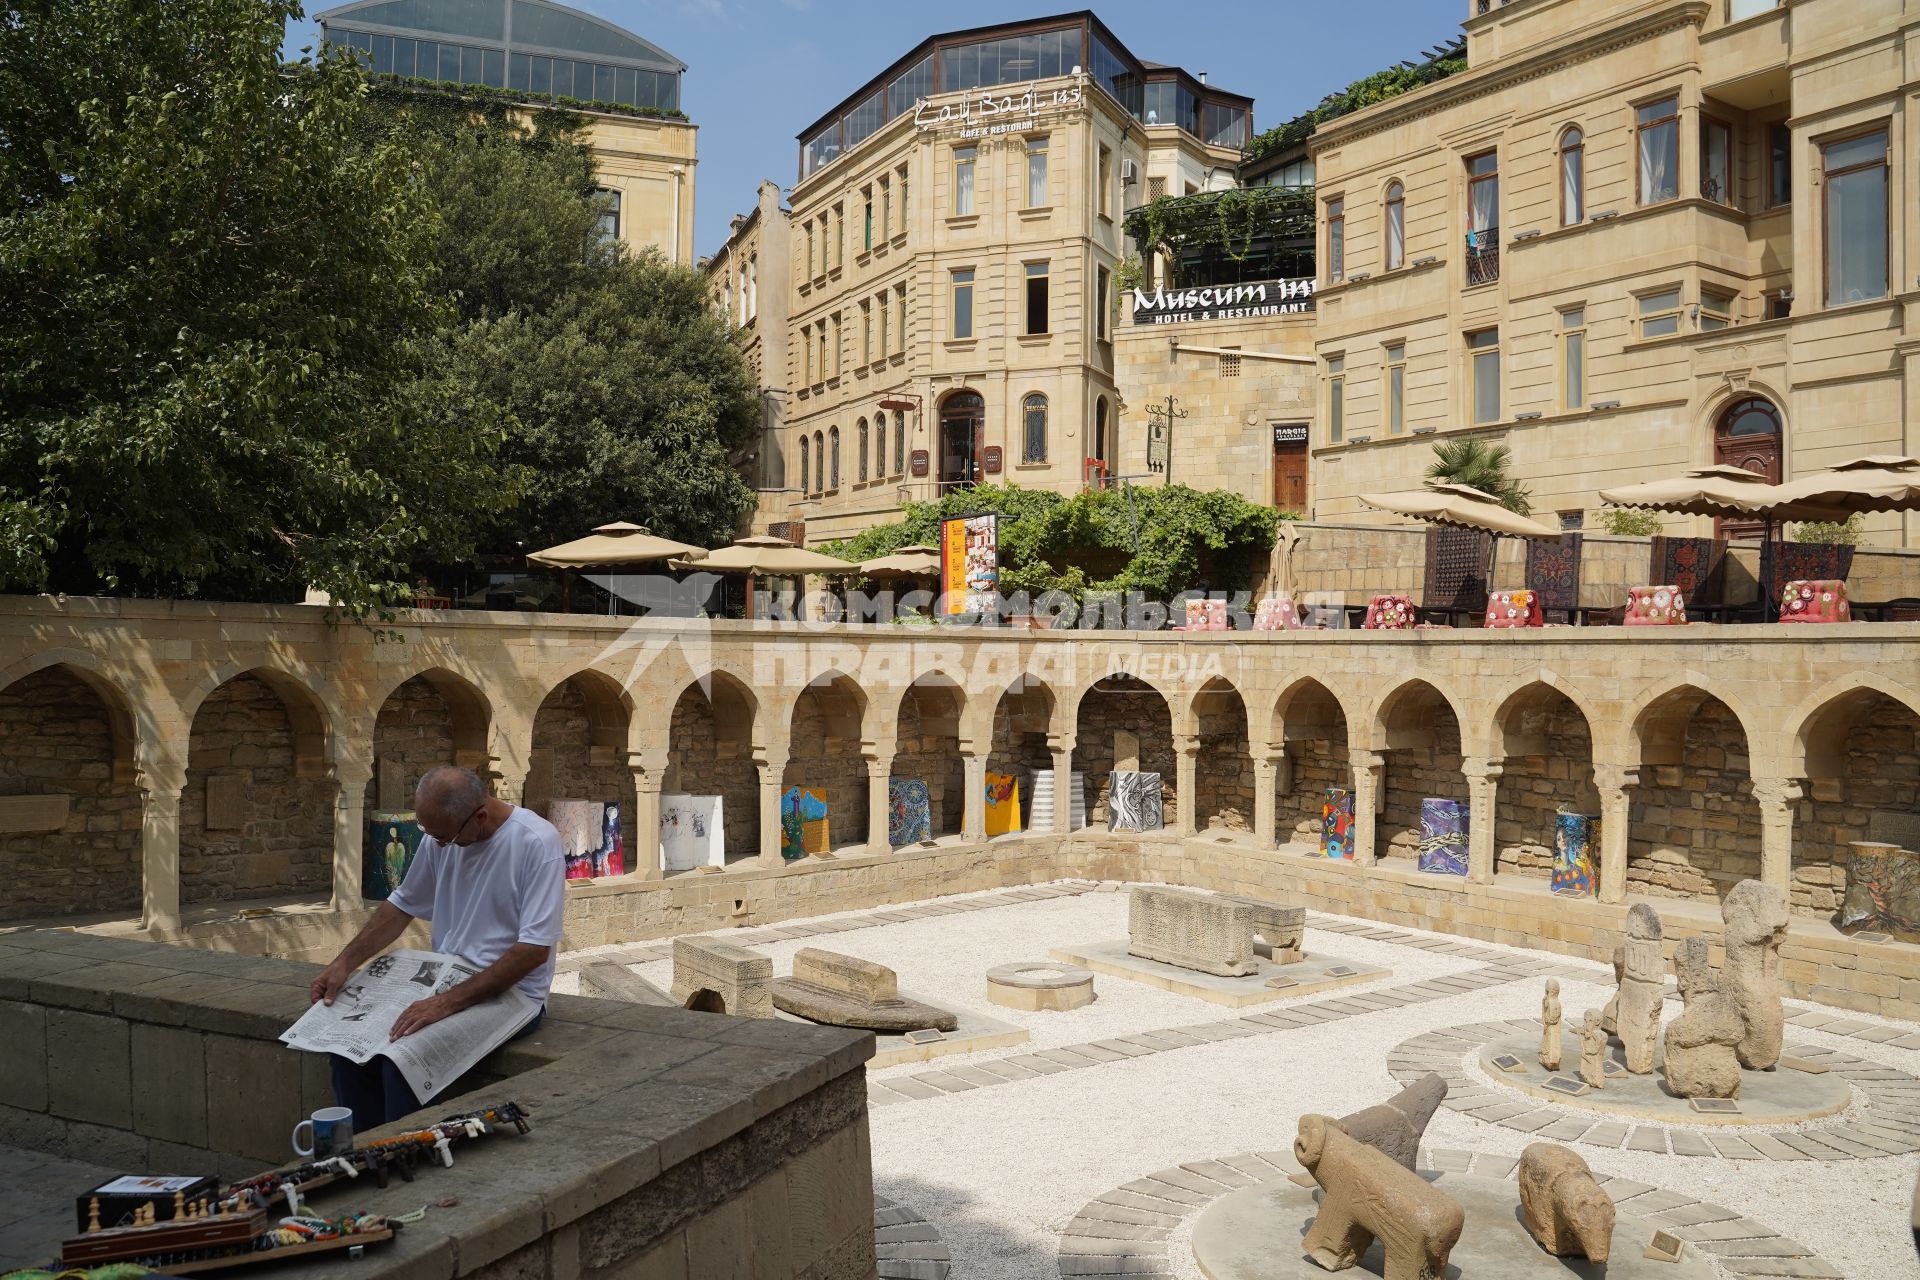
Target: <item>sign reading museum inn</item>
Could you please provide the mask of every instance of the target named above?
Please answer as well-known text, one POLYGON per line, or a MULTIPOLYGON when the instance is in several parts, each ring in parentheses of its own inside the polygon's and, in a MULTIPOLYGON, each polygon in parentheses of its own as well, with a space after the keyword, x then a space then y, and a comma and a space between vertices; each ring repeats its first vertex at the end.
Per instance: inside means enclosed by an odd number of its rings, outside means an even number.
POLYGON ((1132 291, 1134 324, 1167 324, 1211 320, 1253 318, 1312 312, 1317 281, 1312 278, 1289 279, 1171 290, 1156 288, 1151 294, 1137 288, 1132 291))

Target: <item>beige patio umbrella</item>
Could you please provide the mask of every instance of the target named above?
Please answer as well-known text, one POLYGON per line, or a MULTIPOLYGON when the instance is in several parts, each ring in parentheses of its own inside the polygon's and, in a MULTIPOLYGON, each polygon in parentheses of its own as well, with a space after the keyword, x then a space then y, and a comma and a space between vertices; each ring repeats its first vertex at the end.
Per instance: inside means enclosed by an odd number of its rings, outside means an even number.
POLYGON ((1777 486, 1779 497, 1790 504, 1810 504, 1832 508, 1838 519, 1859 512, 1887 512, 1920 510, 1920 458, 1892 455, 1872 455, 1842 463, 1831 469, 1777 486))
POLYGON ((861 568, 854 563, 801 548, 779 538, 768 536, 752 536, 710 551, 696 561, 683 566, 705 572, 743 574, 747 576, 747 618, 752 620, 754 578, 761 576, 803 576, 813 574, 856 574, 861 568))
POLYGON ((888 555, 860 562, 857 567, 861 575, 872 578, 901 578, 916 579, 938 576, 942 568, 941 554, 938 548, 921 544, 915 544, 900 548, 888 555))
POLYGON ((598 527, 588 536, 532 553, 527 557, 530 562, 550 568, 571 568, 656 562, 673 559, 698 560, 707 553, 701 548, 652 535, 644 527, 626 522, 614 522, 598 527))
POLYGON ((1464 484, 1442 483, 1417 490, 1360 495, 1361 500, 1371 506, 1422 520, 1492 534, 1492 543, 1486 577, 1487 587, 1491 592, 1498 555, 1498 540, 1503 536, 1558 540, 1563 532, 1506 508, 1493 495, 1464 484))

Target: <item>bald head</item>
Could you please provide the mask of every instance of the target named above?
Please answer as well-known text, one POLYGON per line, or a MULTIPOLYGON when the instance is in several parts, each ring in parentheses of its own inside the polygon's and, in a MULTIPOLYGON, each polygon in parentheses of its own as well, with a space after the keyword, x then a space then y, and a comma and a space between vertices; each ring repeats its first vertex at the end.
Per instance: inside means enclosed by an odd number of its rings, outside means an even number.
POLYGON ((490 797, 485 783, 473 770, 453 765, 443 765, 430 770, 421 779, 415 791, 415 811, 422 817, 424 825, 443 826, 465 822, 490 797))

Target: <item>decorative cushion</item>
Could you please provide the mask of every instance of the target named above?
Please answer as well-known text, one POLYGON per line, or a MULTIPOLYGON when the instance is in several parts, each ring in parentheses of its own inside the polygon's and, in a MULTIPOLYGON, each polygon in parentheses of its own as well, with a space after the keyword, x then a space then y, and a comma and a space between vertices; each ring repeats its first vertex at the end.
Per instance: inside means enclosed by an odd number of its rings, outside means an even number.
POLYGON ((1787 582, 1781 593, 1779 621, 1783 623, 1842 623, 1851 621, 1846 584, 1840 580, 1797 581, 1787 582))
POLYGON ((1186 602, 1186 631, 1224 631, 1229 629, 1225 600, 1191 599, 1186 602))
POLYGON ((1626 626, 1687 625, 1684 595, 1680 588, 1674 585, 1632 587, 1629 591, 1629 600, 1624 620, 1626 626))
POLYGON ((1253 630, 1263 631, 1290 629, 1303 629, 1297 607, 1290 596, 1284 594, 1260 600, 1256 608, 1253 630))
POLYGON ((1413 629, 1416 622, 1416 612, 1411 597, 1400 595, 1380 595, 1372 598, 1362 629, 1413 629))
POLYGON ((1493 592, 1490 596, 1485 619, 1486 628, 1498 628, 1540 627, 1544 624, 1539 593, 1531 590, 1493 592))

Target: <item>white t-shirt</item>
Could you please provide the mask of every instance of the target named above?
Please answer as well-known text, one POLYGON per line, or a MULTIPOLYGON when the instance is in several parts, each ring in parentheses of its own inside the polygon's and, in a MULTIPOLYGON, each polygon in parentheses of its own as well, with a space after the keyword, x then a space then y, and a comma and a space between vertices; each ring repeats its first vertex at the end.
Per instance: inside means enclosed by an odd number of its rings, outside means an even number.
POLYGON ((517 990, 544 1004, 552 984, 564 919, 565 862, 562 842, 553 824, 517 805, 493 836, 464 847, 444 845, 425 834, 401 886, 387 900, 412 917, 430 921, 433 950, 458 955, 483 968, 495 962, 518 942, 552 947, 547 962, 517 982, 517 990))

